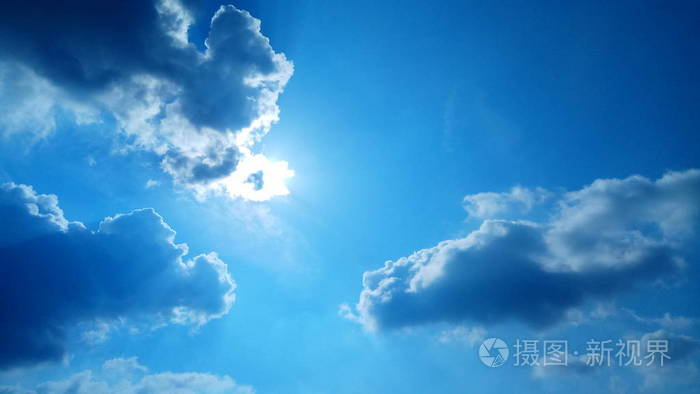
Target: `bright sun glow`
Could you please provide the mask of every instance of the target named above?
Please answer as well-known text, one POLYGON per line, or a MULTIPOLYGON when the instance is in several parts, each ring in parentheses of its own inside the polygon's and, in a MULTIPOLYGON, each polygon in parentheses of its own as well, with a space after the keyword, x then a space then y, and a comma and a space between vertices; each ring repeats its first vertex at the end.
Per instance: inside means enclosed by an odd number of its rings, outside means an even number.
POLYGON ((261 154, 248 156, 242 160, 234 173, 217 183, 217 186, 222 187, 231 198, 240 197, 253 201, 265 201, 277 196, 289 195, 289 190, 286 184, 286 180, 294 176, 294 171, 288 168, 288 162, 284 161, 272 161, 261 154), (250 179, 256 174, 261 174, 259 185, 250 179))

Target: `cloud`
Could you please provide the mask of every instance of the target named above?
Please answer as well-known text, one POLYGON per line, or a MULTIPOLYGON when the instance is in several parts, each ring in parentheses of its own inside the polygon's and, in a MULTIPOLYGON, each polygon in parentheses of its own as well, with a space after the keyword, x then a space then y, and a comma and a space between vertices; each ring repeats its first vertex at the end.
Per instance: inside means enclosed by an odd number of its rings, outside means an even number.
POLYGON ((506 193, 498 193, 490 192, 467 195, 464 199, 464 207, 470 217, 478 219, 504 218, 504 215, 523 213, 527 213, 536 205, 542 203, 551 197, 551 193, 542 188, 530 189, 516 186, 506 193))
POLYGON ((150 179, 149 178, 145 184, 145 188, 148 189, 156 187, 161 184, 160 183, 160 182, 156 180, 150 179))
POLYGON ((684 267, 683 252, 692 239, 697 222, 700 197, 700 170, 689 170, 682 172, 670 172, 654 182, 638 175, 623 179, 598 180, 580 190, 564 194, 554 206, 549 220, 541 223, 507 220, 485 220, 479 229, 460 239, 444 241, 431 248, 420 250, 407 257, 385 263, 384 267, 364 273, 362 291, 354 310, 343 309, 342 314, 361 323, 370 330, 398 328, 438 322, 490 324, 515 320, 522 321, 536 327, 546 327, 563 319, 570 310, 588 301, 600 300, 661 280, 669 281, 684 267))
POLYGON ((586 363, 586 354, 578 355, 567 353, 566 358, 566 365, 544 365, 544 363, 539 363, 532 367, 532 377, 539 379, 550 379, 554 377, 561 377, 569 379, 575 376, 584 376, 600 370, 601 367, 593 366, 586 363))
POLYGON ((77 373, 64 380, 43 382, 37 385, 35 389, 28 390, 15 386, 0 386, 0 393, 9 394, 156 394, 164 393, 183 394, 208 394, 212 393, 243 394, 254 394, 255 390, 251 386, 237 384, 232 378, 227 375, 219 376, 207 373, 188 372, 180 373, 167 372, 148 374, 148 368, 139 364, 136 357, 126 359, 120 358, 106 361, 98 373, 88 370, 77 373))
POLYGON ((456 342, 465 344, 471 347, 484 341, 486 333, 486 330, 482 327, 477 326, 475 327, 466 327, 461 325, 451 329, 442 331, 437 338, 440 343, 451 343, 456 342))
POLYGON ((20 65, 14 64, 0 64, 0 131, 7 137, 30 129, 37 139, 46 136, 56 127, 53 111, 56 99, 56 93, 51 84, 33 74, 20 65))
MULTIPOLYGON (((690 336, 676 334, 663 329, 647 333, 640 336, 630 336, 626 339, 640 341, 639 358, 640 365, 625 366, 643 377, 641 391, 661 386, 668 387, 670 382, 682 385, 697 380, 698 374, 697 367, 694 363, 694 358, 700 348, 700 341, 690 336), (664 353, 669 358, 664 358, 662 367, 660 355, 655 355, 653 359, 649 358, 648 346, 649 340, 661 340, 669 346, 664 353), (688 372, 692 372, 693 376, 687 376, 688 372)), ((600 365, 592 365, 587 363, 588 355, 584 354, 579 355, 569 354, 566 365, 549 365, 539 364, 533 368, 533 376, 537 378, 543 378, 562 377, 569 378, 576 375, 585 375, 611 368, 604 363, 600 365)), ((614 349, 611 354, 611 365, 615 366, 628 361, 625 357, 619 359, 617 353, 620 349, 619 345, 613 343, 614 349)))
MULTIPOLYGON (((192 189, 201 196, 211 191, 226 192, 228 187, 239 186, 225 181, 240 170, 238 165, 256 154, 255 146, 279 118, 278 98, 293 72, 293 65, 283 54, 275 52, 260 30, 260 21, 233 6, 222 6, 211 19, 209 33, 202 49, 189 40, 188 31, 201 11, 191 2, 172 0, 97 3, 87 0, 67 3, 43 0, 36 2, 3 2, 0 6, 0 116, 0 134, 9 135, 28 132, 38 138, 51 133, 61 115, 69 114, 77 124, 113 121, 129 148, 151 151, 162 157, 162 167, 178 184, 192 189)), ((264 185, 257 197, 281 194, 279 190, 267 190, 264 185)), ((237 176, 245 177, 267 168, 259 166, 237 176)))
POLYGON ((102 369, 123 376, 127 376, 136 372, 145 372, 148 370, 146 367, 139 364, 137 357, 131 357, 129 358, 119 358, 108 360, 103 364, 102 369))
MULTIPOLYGON (((688 359, 700 350, 700 341, 690 336, 676 334, 663 329, 661 329, 643 335, 641 339, 642 348, 646 349, 650 340, 664 340, 668 342, 668 355, 670 358, 664 362, 669 364, 680 362, 688 359)), ((653 365, 660 366, 658 359, 653 365)))
POLYGON ((683 316, 674 316, 667 312, 660 318, 652 318, 640 316, 633 310, 625 308, 624 311, 632 317, 636 322, 648 325, 652 325, 659 326, 665 329, 674 330, 681 330, 688 329, 696 323, 695 319, 683 316))
POLYGON ((66 332, 72 327, 95 325, 95 330, 86 332, 84 339, 97 343, 110 332, 109 324, 127 321, 135 325, 158 326, 171 323, 201 325, 228 312, 234 301, 235 284, 225 264, 215 253, 203 254, 187 259, 188 245, 175 243, 175 233, 153 209, 142 209, 104 219, 96 231, 89 230, 82 223, 68 221, 59 206, 57 196, 38 194, 29 186, 4 183, 0 188, 0 266, 0 346, 0 368, 60 359, 65 353, 66 332))
POLYGON ((646 360, 640 367, 633 369, 642 376, 643 380, 640 391, 647 391, 662 388, 675 392, 685 392, 690 388, 696 387, 700 372, 697 363, 697 355, 700 348, 700 341, 690 336, 676 334, 663 329, 644 334, 641 339, 642 349, 647 349, 648 340, 667 340, 668 348, 667 354, 669 358, 664 360, 664 365, 660 366, 659 357, 650 365, 646 365, 646 360))

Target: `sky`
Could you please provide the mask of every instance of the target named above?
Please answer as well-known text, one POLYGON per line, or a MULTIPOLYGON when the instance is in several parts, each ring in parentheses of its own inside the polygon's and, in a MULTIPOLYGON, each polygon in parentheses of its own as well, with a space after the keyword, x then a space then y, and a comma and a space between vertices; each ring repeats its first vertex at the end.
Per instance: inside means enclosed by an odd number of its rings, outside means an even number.
POLYGON ((115 2, 8 1, 0 8, 0 393, 243 393, 324 394, 520 392, 700 393, 700 253, 698 236, 700 205, 700 86, 700 5, 682 1, 559 2, 263 1, 158 0, 115 2), (666 344, 666 357, 620 364, 618 343, 638 345, 643 359, 655 345, 666 344), (546 341, 566 342, 567 366, 545 365, 546 341), (492 337, 500 339, 509 351, 503 365, 493 365, 492 337), (609 340, 611 365, 597 365, 590 356, 609 340), (536 343, 536 366, 521 352, 524 342, 536 343))

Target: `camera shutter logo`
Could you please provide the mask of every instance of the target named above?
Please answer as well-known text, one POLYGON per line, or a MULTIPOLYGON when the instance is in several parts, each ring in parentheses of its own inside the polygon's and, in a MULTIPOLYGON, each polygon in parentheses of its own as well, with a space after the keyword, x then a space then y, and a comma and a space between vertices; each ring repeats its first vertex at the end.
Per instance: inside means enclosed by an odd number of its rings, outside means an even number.
POLYGON ((509 349, 506 343, 502 340, 498 338, 489 338, 484 340, 480 346, 478 351, 480 359, 487 367, 498 367, 504 364, 507 360, 509 356, 509 349))

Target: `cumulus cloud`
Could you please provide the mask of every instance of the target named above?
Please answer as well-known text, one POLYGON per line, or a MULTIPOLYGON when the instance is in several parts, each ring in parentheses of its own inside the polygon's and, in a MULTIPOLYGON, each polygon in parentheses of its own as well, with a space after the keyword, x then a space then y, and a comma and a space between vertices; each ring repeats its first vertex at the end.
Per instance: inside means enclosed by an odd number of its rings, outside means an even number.
MULTIPOLYGON (((179 184, 192 189, 201 196, 214 189, 247 198, 245 192, 228 189, 239 187, 230 178, 241 171, 240 164, 256 155, 255 146, 279 117, 277 100, 293 72, 293 65, 283 54, 275 52, 260 29, 260 21, 233 6, 222 6, 211 19, 209 33, 202 50, 189 40, 188 31, 200 11, 192 1, 158 0, 139 2, 96 2, 84 0, 69 3, 42 0, 37 2, 8 1, 0 4, 0 105, 0 133, 7 135, 27 131, 39 137, 52 132, 60 114, 72 114, 76 123, 92 123, 107 120, 114 122, 130 148, 149 150, 162 157, 162 168, 179 184)), ((239 177, 245 178, 259 171, 275 185, 293 174, 289 170, 266 173, 270 166, 287 167, 286 161, 274 163, 252 160, 256 165, 249 165, 239 177)), ((267 181, 255 195, 257 199, 288 193, 287 189, 267 189, 267 181)))
POLYGON ((564 194, 555 204, 549 220, 540 222, 486 219, 478 230, 461 239, 448 240, 395 261, 388 261, 382 268, 364 273, 362 291, 354 310, 346 307, 341 311, 345 316, 360 322, 369 329, 389 329, 437 322, 490 324, 514 320, 523 321, 537 327, 544 327, 560 321, 570 310, 587 302, 611 297, 618 293, 663 280, 669 281, 682 269, 684 252, 694 235, 700 206, 700 170, 690 170, 670 173, 655 181, 639 176, 598 180, 580 190, 564 194))
POLYGON ((0 188, 0 286, 0 368, 60 359, 65 353, 66 332, 72 327, 95 326, 94 330, 85 332, 85 340, 99 343, 109 332, 110 323, 128 321, 135 325, 158 326, 171 323, 201 325, 228 312, 234 301, 235 284, 224 262, 213 252, 186 259, 188 245, 175 243, 175 233, 153 209, 143 209, 103 219, 96 231, 88 230, 82 223, 66 220, 55 196, 38 194, 29 186, 4 183, 0 188))
POLYGON ((38 384, 35 389, 29 390, 16 386, 0 386, 0 393, 9 394, 157 394, 165 393, 184 394, 211 394, 215 393, 230 394, 254 394, 255 390, 250 386, 237 384, 229 375, 219 376, 207 373, 189 372, 180 373, 166 372, 148 374, 148 368, 140 364, 136 358, 132 357, 127 359, 119 358, 106 361, 100 371, 87 370, 74 374, 65 380, 49 381, 38 384))

